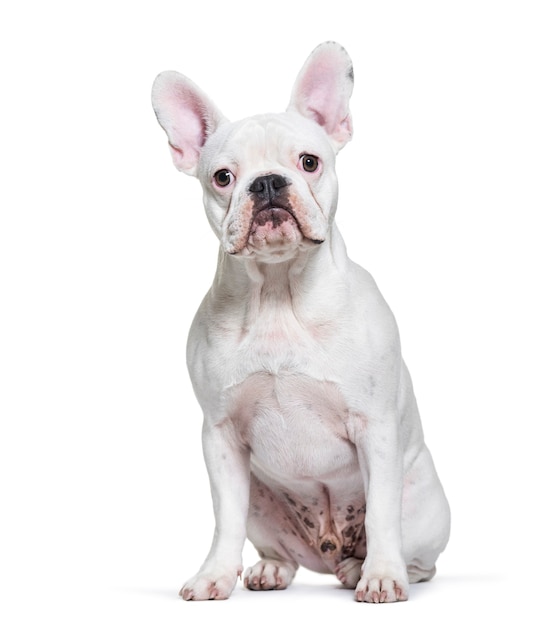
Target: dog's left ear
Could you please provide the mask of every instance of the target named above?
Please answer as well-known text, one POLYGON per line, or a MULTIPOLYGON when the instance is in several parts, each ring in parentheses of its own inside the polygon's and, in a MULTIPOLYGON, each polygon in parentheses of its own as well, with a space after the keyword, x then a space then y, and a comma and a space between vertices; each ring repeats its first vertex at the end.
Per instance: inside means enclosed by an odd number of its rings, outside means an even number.
POLYGON ((352 138, 352 121, 349 109, 349 100, 353 90, 354 79, 352 62, 346 50, 335 42, 327 42, 320 45, 314 50, 305 63, 298 76, 294 85, 288 111, 295 111, 315 121, 325 129, 337 152, 352 138))

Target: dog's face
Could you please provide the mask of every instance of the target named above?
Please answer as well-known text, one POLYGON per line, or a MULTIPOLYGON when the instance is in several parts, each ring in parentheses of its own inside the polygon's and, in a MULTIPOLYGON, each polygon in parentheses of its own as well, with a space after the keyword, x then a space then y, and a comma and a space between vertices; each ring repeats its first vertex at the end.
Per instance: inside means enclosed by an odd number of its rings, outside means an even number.
POLYGON ((197 174, 204 189, 204 201, 209 220, 225 251, 231 254, 253 255, 268 262, 284 260, 294 255, 298 250, 317 245, 324 241, 337 203, 337 184, 334 170, 335 154, 327 135, 318 124, 296 113, 284 113, 273 115, 263 115, 220 127, 207 141, 201 152, 197 174))
POLYGON ((153 87, 153 105, 160 123, 167 132, 174 163, 180 170, 198 177, 203 187, 205 207, 209 221, 225 252, 234 255, 253 257, 265 262, 277 262, 293 258, 298 252, 321 244, 326 238, 337 205, 337 181, 334 168, 336 152, 351 138, 351 120, 348 104, 354 82, 349 57, 339 45, 328 43, 318 47, 308 59, 295 84, 290 104, 286 113, 258 115, 235 123, 229 123, 197 86, 188 79, 174 72, 166 72, 158 76, 153 87))

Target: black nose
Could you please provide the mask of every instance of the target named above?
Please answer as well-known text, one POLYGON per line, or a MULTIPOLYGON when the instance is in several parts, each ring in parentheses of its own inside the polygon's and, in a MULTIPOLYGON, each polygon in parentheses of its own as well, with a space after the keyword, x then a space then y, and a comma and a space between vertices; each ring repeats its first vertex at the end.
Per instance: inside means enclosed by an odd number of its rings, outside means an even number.
POLYGON ((289 184, 286 178, 277 174, 269 174, 271 175, 260 176, 255 179, 249 188, 249 191, 255 194, 260 198, 265 200, 270 201, 280 194, 280 190, 289 184))

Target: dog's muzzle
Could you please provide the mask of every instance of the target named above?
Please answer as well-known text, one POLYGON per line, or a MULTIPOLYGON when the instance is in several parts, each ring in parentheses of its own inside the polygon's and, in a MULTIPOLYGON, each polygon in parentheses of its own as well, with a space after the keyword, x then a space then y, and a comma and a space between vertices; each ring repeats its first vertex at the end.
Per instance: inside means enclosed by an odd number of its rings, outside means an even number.
POLYGON ((295 192, 292 181, 285 176, 277 173, 270 173, 255 177, 246 188, 250 202, 244 206, 250 211, 237 222, 239 227, 234 231, 240 236, 235 240, 244 243, 239 245, 235 244, 230 253, 235 254, 244 249, 251 252, 265 250, 265 254, 277 254, 277 258, 282 258, 288 248, 292 252, 296 249, 305 241, 309 241, 317 245, 323 241, 319 238, 308 236, 312 231, 305 212, 295 192))

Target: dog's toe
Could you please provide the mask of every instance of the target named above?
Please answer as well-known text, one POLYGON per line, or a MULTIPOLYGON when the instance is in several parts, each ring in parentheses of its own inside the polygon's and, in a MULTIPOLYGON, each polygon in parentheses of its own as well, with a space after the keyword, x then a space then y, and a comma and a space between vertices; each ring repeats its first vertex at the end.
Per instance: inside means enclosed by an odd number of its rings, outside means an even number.
POLYGON ((337 577, 344 586, 349 589, 355 589, 361 576, 361 572, 362 560, 356 558, 350 557, 341 562, 335 569, 335 573, 337 577))
POLYGON ((288 562, 272 559, 263 559, 255 565, 246 569, 244 573, 244 586, 249 589, 257 591, 266 590, 279 590, 284 589, 290 584, 294 577, 296 570, 296 566, 288 562))

